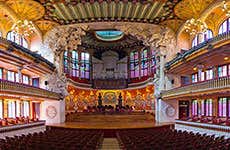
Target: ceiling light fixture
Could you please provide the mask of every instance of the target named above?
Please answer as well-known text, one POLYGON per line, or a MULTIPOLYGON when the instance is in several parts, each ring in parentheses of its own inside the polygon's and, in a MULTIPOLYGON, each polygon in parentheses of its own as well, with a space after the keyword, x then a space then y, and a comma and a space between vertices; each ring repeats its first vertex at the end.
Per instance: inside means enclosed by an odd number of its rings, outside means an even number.
POLYGON ((18 20, 12 27, 12 31, 15 32, 15 33, 20 35, 24 37, 27 37, 34 33, 35 28, 32 22, 33 21, 23 20, 18 20))
POLYGON ((199 33, 203 33, 207 30, 207 26, 205 22, 201 21, 200 19, 196 19, 192 18, 192 19, 186 21, 184 27, 186 32, 187 32, 191 35, 195 35, 199 33))

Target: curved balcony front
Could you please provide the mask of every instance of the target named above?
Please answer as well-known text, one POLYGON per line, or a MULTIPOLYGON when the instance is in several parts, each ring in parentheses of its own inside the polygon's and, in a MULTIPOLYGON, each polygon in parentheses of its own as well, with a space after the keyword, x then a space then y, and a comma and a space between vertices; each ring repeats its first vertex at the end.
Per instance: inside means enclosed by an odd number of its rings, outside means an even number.
POLYGON ((39 88, 28 85, 3 80, 0 80, 0 96, 7 97, 18 97, 23 96, 23 97, 27 96, 28 97, 32 97, 37 99, 54 100, 60 100, 60 94, 54 92, 39 88))
POLYGON ((230 76, 226 76, 228 77, 224 77, 207 81, 196 83, 180 87, 165 91, 163 91, 161 97, 166 100, 171 99, 176 99, 190 97, 200 96, 218 94, 216 93, 221 93, 221 95, 228 94, 230 94, 230 76))

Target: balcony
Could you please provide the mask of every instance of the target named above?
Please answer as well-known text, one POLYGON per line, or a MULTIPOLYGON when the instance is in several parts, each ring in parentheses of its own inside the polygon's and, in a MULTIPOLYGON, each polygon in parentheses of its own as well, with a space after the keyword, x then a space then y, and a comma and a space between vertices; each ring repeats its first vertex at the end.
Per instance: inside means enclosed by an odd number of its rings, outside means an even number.
POLYGON ((212 38, 199 44, 198 45, 193 47, 182 54, 177 55, 177 56, 170 61, 166 63, 165 68, 169 70, 171 67, 180 62, 182 62, 186 60, 186 58, 187 58, 193 54, 197 53, 199 51, 204 49, 208 49, 210 51, 208 52, 215 50, 215 48, 213 48, 213 46, 218 44, 219 43, 224 43, 226 44, 230 42, 226 42, 224 41, 229 41, 230 37, 230 32, 225 32, 227 33, 220 34, 215 37, 212 38))
POLYGON ((224 77, 212 80, 196 83, 189 85, 172 89, 171 90, 163 91, 162 94, 162 98, 165 99, 169 99, 180 98, 190 96, 195 96, 201 94, 212 94, 216 92, 230 92, 230 76, 226 76, 228 77, 224 77))
POLYGON ((48 99, 55 100, 59 100, 60 98, 60 94, 43 89, 35 87, 32 86, 19 83, 12 82, 3 80, 0 80, 0 95, 3 94, 3 96, 18 95, 28 96, 36 98, 48 99))

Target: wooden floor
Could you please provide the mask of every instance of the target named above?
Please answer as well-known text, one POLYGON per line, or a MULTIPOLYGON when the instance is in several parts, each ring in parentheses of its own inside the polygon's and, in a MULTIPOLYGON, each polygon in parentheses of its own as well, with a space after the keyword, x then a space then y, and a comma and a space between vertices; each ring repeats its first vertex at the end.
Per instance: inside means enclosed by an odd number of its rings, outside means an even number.
POLYGON ((76 121, 72 122, 68 122, 57 124, 47 124, 47 126, 56 127, 72 128, 87 129, 125 129, 144 128, 149 128, 163 126, 168 125, 172 125, 172 123, 158 123, 154 121, 154 116, 153 116, 149 114, 145 114, 145 115, 99 115, 88 115, 80 116, 76 121))

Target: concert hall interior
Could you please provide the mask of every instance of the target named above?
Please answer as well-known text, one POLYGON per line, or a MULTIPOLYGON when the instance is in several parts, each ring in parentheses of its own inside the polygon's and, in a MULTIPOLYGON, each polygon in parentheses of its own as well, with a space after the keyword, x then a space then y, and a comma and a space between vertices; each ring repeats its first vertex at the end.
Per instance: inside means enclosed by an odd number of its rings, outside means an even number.
POLYGON ((210 149, 230 150, 230 0, 0 0, 0 150, 9 150, 99 150, 123 149, 128 150, 164 150, 175 149, 179 150, 210 149))

